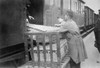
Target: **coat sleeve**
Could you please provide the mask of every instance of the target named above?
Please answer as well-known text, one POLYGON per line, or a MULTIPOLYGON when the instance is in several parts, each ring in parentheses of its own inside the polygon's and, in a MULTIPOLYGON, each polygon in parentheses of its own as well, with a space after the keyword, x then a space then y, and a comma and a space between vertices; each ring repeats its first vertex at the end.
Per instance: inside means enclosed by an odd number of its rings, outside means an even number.
POLYGON ((100 20, 97 20, 94 30, 95 37, 96 41, 99 39, 100 35, 99 36, 100 32, 100 20))

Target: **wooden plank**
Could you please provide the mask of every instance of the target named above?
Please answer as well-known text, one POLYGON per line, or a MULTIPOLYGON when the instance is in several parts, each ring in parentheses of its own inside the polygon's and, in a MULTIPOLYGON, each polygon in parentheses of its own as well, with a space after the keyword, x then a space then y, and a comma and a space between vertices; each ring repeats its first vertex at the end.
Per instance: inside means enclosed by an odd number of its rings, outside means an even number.
POLYGON ((24 37, 25 39, 25 43, 24 41, 25 45, 25 52, 26 62, 29 61, 28 49, 28 41, 27 40, 28 36, 26 34, 24 37))
POLYGON ((0 59, 10 56, 18 52, 20 52, 24 51, 23 48, 19 48, 21 49, 16 50, 6 53, 5 52, 2 56, 2 54, 0 55, 0 59))
POLYGON ((30 51, 32 60, 34 63, 34 52, 33 48, 34 48, 33 42, 33 38, 32 40, 33 35, 29 36, 32 38, 30 38, 31 40, 31 44, 30 42, 31 46, 31 50, 30 51))
POLYGON ((40 55, 39 44, 39 39, 37 35, 36 37, 37 47, 37 51, 38 59, 38 63, 37 63, 40 68, 40 55))
POLYGON ((46 53, 45 42, 45 36, 47 35, 43 34, 43 48, 44 60, 45 64, 44 62, 44 67, 46 68, 46 53))
POLYGON ((31 24, 27 24, 28 27, 32 27, 31 28, 41 32, 47 32, 45 31, 49 32, 53 31, 51 32, 56 31, 60 29, 60 27, 49 26, 41 25, 31 24))
POLYGON ((42 32, 36 33, 30 32, 32 33, 28 32, 25 32, 26 35, 43 35, 43 34, 47 35, 52 34, 56 34, 60 32, 42 32))
POLYGON ((57 45, 57 54, 58 66, 61 68, 60 63, 61 65, 61 59, 60 46, 60 41, 59 34, 58 33, 56 39, 57 39, 56 41, 57 45))
POLYGON ((53 68, 52 64, 53 62, 53 57, 52 46, 52 35, 50 33, 49 37, 50 47, 50 55, 51 63, 50 61, 51 68, 53 68))
MULTIPOLYGON (((31 61, 30 61, 25 64, 17 68, 27 68, 29 67, 27 66, 32 67, 33 62, 31 61)), ((45 68, 44 66, 45 62, 40 62, 40 68, 45 68)), ((46 62, 46 66, 48 66, 46 68, 52 68, 50 66, 50 62, 46 62)), ((37 65, 33 67, 35 68, 36 66, 38 68, 38 64, 37 63, 39 62, 34 62, 34 65, 37 65)), ((57 65, 57 62, 53 62, 53 65, 57 65)))
POLYGON ((15 60, 17 56, 17 59, 24 58, 25 56, 24 57, 25 53, 24 51, 22 52, 20 52, 11 56, 9 56, 5 58, 0 59, 0 63, 5 62, 9 59, 9 61, 14 60, 15 60))

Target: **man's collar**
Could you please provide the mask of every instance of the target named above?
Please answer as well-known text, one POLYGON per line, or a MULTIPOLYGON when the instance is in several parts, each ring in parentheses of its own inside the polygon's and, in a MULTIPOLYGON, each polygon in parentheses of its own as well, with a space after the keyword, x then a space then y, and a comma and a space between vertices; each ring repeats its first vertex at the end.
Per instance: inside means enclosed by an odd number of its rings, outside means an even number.
POLYGON ((98 19, 100 20, 100 16, 98 19))

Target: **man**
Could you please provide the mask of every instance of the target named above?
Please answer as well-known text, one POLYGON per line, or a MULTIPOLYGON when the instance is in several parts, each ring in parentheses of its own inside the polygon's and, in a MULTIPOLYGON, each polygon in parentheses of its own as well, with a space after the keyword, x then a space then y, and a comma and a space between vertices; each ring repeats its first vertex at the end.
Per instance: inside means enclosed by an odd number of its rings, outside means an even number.
MULTIPOLYGON (((95 25, 95 29, 94 28, 95 40, 96 40, 95 45, 97 48, 100 54, 100 10, 99 10, 99 15, 95 25)), ((100 63, 100 58, 98 59, 97 63, 100 63)), ((100 57, 100 56, 99 57, 100 57)))
POLYGON ((70 57, 70 61, 69 64, 70 62, 70 67, 73 68, 80 68, 80 63, 86 59, 87 57, 87 55, 85 49, 84 43, 80 35, 79 29, 75 21, 72 20, 73 16, 73 13, 71 11, 67 11, 67 13, 65 13, 65 15, 64 20, 59 19, 57 20, 61 20, 59 21, 63 23, 57 25, 56 23, 56 26, 60 26, 63 31, 65 31, 63 35, 64 35, 65 39, 67 40, 68 48, 69 52, 68 53, 70 57))

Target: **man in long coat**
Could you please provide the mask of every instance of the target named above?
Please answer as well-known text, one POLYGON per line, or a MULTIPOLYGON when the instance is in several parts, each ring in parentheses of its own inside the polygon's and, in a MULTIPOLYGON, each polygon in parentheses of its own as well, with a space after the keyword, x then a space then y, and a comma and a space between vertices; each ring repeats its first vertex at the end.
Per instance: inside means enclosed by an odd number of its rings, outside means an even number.
POLYGON ((67 12, 65 15, 65 20, 61 20, 61 24, 59 24, 57 25, 56 23, 56 26, 60 26, 62 30, 66 31, 64 32, 64 36, 67 40, 68 45, 68 49, 69 53, 68 53, 70 57, 70 61, 69 64, 70 62, 70 67, 73 68, 80 68, 80 63, 84 61, 87 57, 86 51, 85 48, 84 43, 80 35, 79 29, 76 23, 77 22, 75 22, 72 20, 73 14, 72 12, 68 11, 67 12))
MULTIPOLYGON (((95 41, 96 39, 95 45, 97 48, 100 54, 100 9, 99 11, 99 15, 95 25, 94 33, 95 35, 95 41)), ((100 63, 100 58, 99 61, 100 63)), ((99 55, 99 57, 100 57, 100 56, 99 55)))

